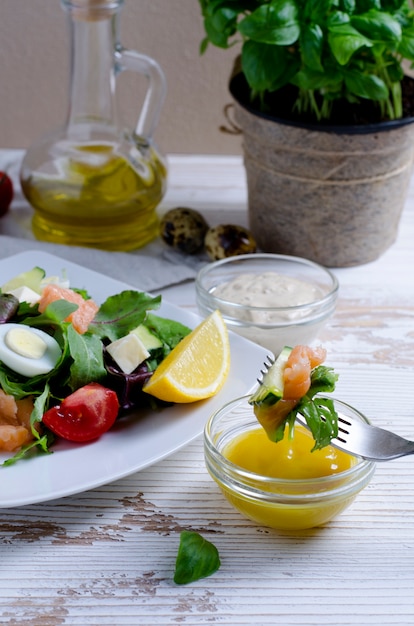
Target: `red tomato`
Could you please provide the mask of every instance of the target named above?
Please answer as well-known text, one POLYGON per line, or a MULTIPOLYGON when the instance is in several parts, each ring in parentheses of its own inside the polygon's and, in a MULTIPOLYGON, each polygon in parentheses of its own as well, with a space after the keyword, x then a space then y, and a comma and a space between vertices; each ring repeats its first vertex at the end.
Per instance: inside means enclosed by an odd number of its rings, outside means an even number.
POLYGON ((68 440, 76 442, 84 442, 96 439, 112 427, 118 414, 119 404, 117 396, 115 392, 97 383, 90 383, 79 389, 63 400, 61 404, 49 409, 43 416, 43 422, 54 434, 68 440))
POLYGON ((13 185, 11 180, 7 174, 3 172, 0 172, 0 217, 6 214, 13 198, 13 185))

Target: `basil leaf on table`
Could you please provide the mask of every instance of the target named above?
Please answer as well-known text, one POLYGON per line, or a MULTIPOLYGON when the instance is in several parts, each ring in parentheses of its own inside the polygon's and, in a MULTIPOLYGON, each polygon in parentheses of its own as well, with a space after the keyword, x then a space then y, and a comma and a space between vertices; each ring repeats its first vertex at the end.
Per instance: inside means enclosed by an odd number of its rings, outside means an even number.
POLYGON ((219 569, 220 565, 220 560, 217 548, 210 542, 197 533, 192 531, 182 531, 180 535, 180 542, 176 562, 174 577, 175 584, 186 584, 211 575, 219 569))

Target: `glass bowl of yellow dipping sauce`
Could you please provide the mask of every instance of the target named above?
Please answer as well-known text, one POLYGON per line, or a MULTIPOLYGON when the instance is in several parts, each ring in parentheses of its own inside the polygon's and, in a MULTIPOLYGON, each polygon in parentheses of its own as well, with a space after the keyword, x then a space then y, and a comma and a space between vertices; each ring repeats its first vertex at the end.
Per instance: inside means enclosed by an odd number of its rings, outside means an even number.
MULTIPOLYGON (((270 441, 254 415, 253 408, 248 402, 249 397, 245 396, 228 403, 209 418, 204 431, 204 452, 207 469, 229 502, 244 516, 264 526, 282 530, 308 529, 325 524, 349 507, 358 493, 367 486, 375 470, 375 463, 350 455, 331 446, 312 452, 314 441, 309 431, 299 424, 295 425, 293 438, 286 432, 283 440, 277 443, 270 441)), ((336 411, 343 416, 348 415, 368 423, 367 418, 355 409, 339 400, 333 399, 336 411)))
POLYGON ((195 285, 198 310, 203 317, 219 309, 228 328, 250 340, 263 346, 277 356, 285 345, 293 346, 298 344, 309 345, 317 336, 335 311, 339 287, 338 280, 331 271, 309 260, 299 257, 266 253, 257 253, 231 257, 207 264, 199 270, 195 285))

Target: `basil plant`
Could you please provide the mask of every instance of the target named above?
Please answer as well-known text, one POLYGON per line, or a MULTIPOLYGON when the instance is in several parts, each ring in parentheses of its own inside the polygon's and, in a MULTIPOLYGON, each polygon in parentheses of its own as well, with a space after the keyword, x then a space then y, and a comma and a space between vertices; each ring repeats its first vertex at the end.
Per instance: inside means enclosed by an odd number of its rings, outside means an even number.
POLYGON ((203 17, 206 36, 201 45, 201 53, 205 51, 209 43, 222 48, 229 48, 236 44, 241 44, 241 69, 248 83, 252 99, 257 98, 263 103, 265 95, 289 84, 296 86, 298 94, 295 106, 298 112, 311 113, 318 121, 329 118, 334 100, 343 99, 355 104, 366 98, 378 104, 383 119, 397 119, 403 116, 401 82, 405 74, 403 64, 414 62, 414 13, 408 0, 199 0, 203 17))

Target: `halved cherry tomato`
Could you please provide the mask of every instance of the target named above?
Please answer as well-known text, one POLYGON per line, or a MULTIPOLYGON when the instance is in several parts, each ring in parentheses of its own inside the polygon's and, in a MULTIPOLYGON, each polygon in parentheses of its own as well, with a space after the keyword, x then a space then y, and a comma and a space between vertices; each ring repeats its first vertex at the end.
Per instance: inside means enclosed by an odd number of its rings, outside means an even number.
POLYGON ((119 405, 117 394, 113 391, 97 383, 90 383, 79 389, 64 399, 61 404, 49 409, 43 416, 42 421, 54 434, 70 441, 79 442, 84 442, 96 439, 112 427, 118 415, 119 405))

